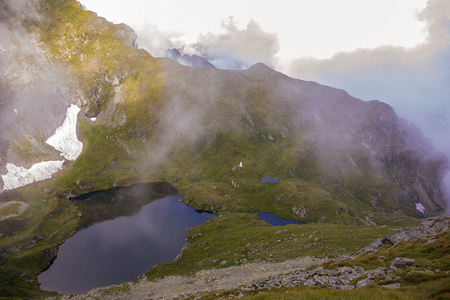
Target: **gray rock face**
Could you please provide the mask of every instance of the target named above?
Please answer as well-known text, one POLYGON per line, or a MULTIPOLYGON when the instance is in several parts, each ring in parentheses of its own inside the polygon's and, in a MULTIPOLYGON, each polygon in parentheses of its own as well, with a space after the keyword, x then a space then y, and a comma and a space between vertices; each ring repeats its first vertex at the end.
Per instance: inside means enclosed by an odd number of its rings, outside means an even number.
POLYGON ((376 252, 377 249, 383 245, 394 245, 402 241, 408 241, 416 239, 421 237, 425 237, 429 235, 434 235, 444 231, 450 230, 450 215, 445 217, 440 217, 428 218, 427 220, 423 221, 421 225, 417 226, 405 231, 403 231, 393 235, 388 235, 378 239, 373 242, 369 245, 359 251, 359 254, 367 253, 376 252))
POLYGON ((196 55, 192 55, 186 54, 181 55, 180 51, 178 49, 172 48, 174 49, 167 49, 165 52, 166 56, 175 61, 176 61, 181 64, 186 66, 199 67, 203 67, 212 69, 216 69, 215 66, 208 61, 204 58, 200 56, 196 55))
POLYGON ((124 40, 125 44, 130 45, 135 48, 137 49, 138 47, 138 45, 136 41, 137 39, 137 35, 132 28, 127 25, 122 23, 122 24, 117 25, 118 28, 120 28, 120 30, 118 30, 116 34, 121 38, 124 40))
MULTIPOLYGON (((7 162, 28 168, 34 163, 44 160, 53 160, 61 158, 59 153, 49 145, 45 144, 45 140, 55 133, 56 128, 60 126, 65 118, 66 110, 73 98, 68 91, 68 81, 63 70, 55 65, 47 55, 37 33, 26 29, 22 25, 23 19, 35 20, 38 16, 34 10, 36 1, 27 1, 19 3, 11 1, 3 1, 0 5, 0 176, 6 173, 5 167, 7 162)), ((0 181, 0 192, 3 184, 0 181)))
MULTIPOLYGON (((272 276, 268 278, 259 280, 250 285, 239 288, 242 290, 269 288, 293 287, 302 284, 309 287, 322 286, 330 287, 334 290, 361 288, 371 284, 375 284, 375 277, 380 279, 379 285, 386 288, 396 288, 400 287, 401 283, 392 283, 383 285, 383 282, 402 279, 398 275, 397 271, 409 268, 415 264, 415 260, 403 257, 397 257, 387 266, 369 270, 365 270, 362 266, 344 267, 340 267, 333 269, 326 269, 319 267, 311 270, 301 271, 297 271, 291 274, 272 276)), ((380 246, 387 243, 392 245, 402 241, 412 240, 430 235, 435 235, 441 232, 450 230, 450 217, 438 217, 427 219, 420 225, 394 235, 386 236, 377 240, 367 247, 361 250, 358 254, 362 254, 375 251, 380 246)), ((428 270, 425 272, 433 272, 428 270)))
MULTIPOLYGON (((387 267, 381 267, 371 270, 366 270, 360 266, 335 268, 330 270, 319 267, 311 270, 303 271, 297 271, 291 274, 283 275, 277 275, 264 279, 258 280, 251 284, 238 288, 241 290, 249 290, 266 289, 286 287, 292 287, 300 285, 304 285, 309 287, 324 286, 330 287, 334 290, 350 289, 361 288, 374 283, 375 277, 391 278, 395 279, 396 277, 394 272, 408 267, 416 262, 411 259, 398 257, 387 267)), ((396 284, 395 287, 401 286, 396 284)), ((395 286, 388 286, 392 288, 395 286)))
POLYGON ((415 263, 415 260, 413 259, 398 257, 396 257, 391 263, 389 267, 391 269, 403 269, 412 265, 415 263))

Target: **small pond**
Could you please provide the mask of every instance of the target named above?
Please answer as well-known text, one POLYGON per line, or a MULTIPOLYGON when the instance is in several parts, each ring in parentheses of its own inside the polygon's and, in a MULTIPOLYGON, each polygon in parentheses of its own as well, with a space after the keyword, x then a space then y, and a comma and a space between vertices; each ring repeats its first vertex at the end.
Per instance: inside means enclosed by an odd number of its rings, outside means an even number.
POLYGON ((301 225, 302 224, 307 224, 298 221, 292 220, 286 220, 279 217, 271 213, 267 213, 257 212, 256 213, 259 217, 261 219, 265 221, 273 226, 283 226, 291 224, 297 224, 301 225))
POLYGON ((273 177, 266 176, 262 178, 261 182, 266 183, 278 183, 279 181, 279 177, 275 177, 277 176, 273 177))
POLYGON ((153 185, 142 184, 129 188, 114 189, 89 195, 74 201, 83 213, 80 223, 80 230, 60 247, 55 260, 49 269, 39 275, 38 279, 41 284, 41 289, 65 294, 72 293, 83 293, 94 287, 115 284, 133 280, 148 271, 156 264, 172 262, 186 243, 187 229, 203 223, 216 216, 208 213, 199 213, 179 200, 181 196, 169 189, 169 195, 163 196, 168 189, 153 185))

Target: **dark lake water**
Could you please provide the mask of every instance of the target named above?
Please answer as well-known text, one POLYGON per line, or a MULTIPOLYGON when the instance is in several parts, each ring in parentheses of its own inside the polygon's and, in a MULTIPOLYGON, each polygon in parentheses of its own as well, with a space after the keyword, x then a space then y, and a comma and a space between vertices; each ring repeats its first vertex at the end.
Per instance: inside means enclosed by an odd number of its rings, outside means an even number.
POLYGON ((94 194, 89 197, 75 201, 83 213, 81 225, 82 229, 69 239, 60 247, 55 260, 48 270, 42 273, 38 277, 42 289, 66 294, 71 293, 81 293, 95 287, 114 284, 133 280, 151 269, 154 265, 173 261, 180 252, 186 241, 187 229, 203 223, 216 216, 208 213, 199 213, 190 207, 179 201, 182 196, 174 194, 154 200, 155 197, 161 196, 162 191, 156 191, 151 187, 140 185, 141 188, 117 189, 94 194), (119 216, 121 210, 126 216, 119 216), (136 202, 142 204, 138 208, 136 202), (96 223, 96 216, 100 221, 96 223))
POLYGON ((279 217, 271 213, 269 213, 255 212, 258 214, 259 218, 274 226, 283 226, 291 224, 307 224, 298 221, 292 220, 286 220, 279 217))

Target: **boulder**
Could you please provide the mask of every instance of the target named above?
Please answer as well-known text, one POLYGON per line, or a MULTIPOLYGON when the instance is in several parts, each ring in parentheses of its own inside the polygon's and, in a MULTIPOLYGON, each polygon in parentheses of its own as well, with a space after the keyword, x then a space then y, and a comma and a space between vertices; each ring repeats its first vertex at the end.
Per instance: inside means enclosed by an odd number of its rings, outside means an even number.
POLYGON ((408 241, 413 240, 430 235, 435 235, 443 231, 450 230, 450 215, 445 217, 437 217, 429 218, 424 221, 420 225, 393 235, 387 235, 383 237, 376 240, 369 245, 359 251, 358 254, 372 253, 377 251, 378 248, 384 245, 394 245, 402 241, 408 241))
POLYGON ((390 269, 395 269, 393 270, 399 269, 403 269, 412 265, 415 263, 415 260, 413 259, 398 257, 396 257, 391 263, 389 266, 390 269))

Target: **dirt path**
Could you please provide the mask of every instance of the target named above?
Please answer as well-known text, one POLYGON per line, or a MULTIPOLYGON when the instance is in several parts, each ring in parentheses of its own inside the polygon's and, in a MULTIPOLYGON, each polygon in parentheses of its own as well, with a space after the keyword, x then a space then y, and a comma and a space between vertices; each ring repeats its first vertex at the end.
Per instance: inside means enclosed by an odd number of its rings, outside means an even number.
POLYGON ((17 213, 8 215, 0 218, 0 221, 6 219, 18 216, 25 212, 29 206, 27 203, 19 201, 11 201, 4 203, 0 204, 0 209, 13 204, 20 204, 20 206, 17 213))
POLYGON ((85 294, 70 296, 64 296, 63 299, 165 299, 169 299, 218 290, 236 289, 239 285, 249 284, 259 279, 266 278, 273 275, 284 274, 307 268, 323 261, 308 257, 304 257, 279 263, 253 263, 221 269, 209 270, 202 270, 192 276, 169 276, 156 281, 148 282, 145 277, 140 279, 135 283, 129 282, 118 285, 93 289, 85 294))

